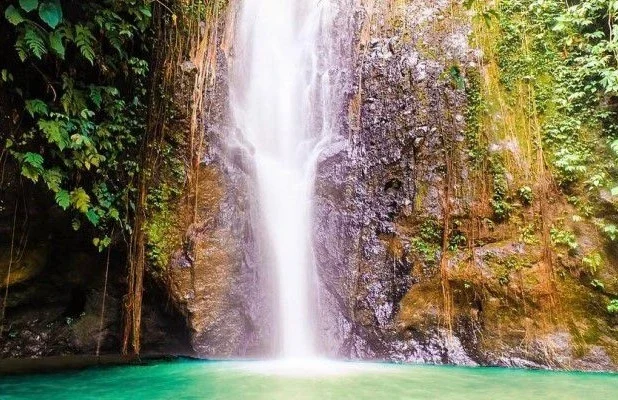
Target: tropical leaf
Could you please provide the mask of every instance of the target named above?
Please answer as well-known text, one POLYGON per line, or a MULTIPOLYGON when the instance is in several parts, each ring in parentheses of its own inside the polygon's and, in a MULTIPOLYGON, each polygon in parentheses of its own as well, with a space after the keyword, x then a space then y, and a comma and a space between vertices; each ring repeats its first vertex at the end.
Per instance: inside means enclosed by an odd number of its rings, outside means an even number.
POLYGON ((19 0, 19 3, 21 7, 24 11, 29 12, 37 8, 39 4, 38 0, 19 0))
POLYGON ((15 48, 20 59, 23 62, 27 59, 28 55, 28 50, 23 35, 18 38, 18 39, 15 44, 15 48))
POLYGON ((115 208, 110 208, 109 213, 109 217, 113 219, 118 221, 120 220, 120 216, 119 211, 115 208))
POLYGON ((71 204, 78 210, 84 213, 88 212, 90 204, 90 198, 84 189, 80 187, 72 191, 70 195, 71 197, 71 204))
POLYGON ((43 165, 44 159, 40 154, 28 152, 23 155, 22 162, 22 167, 21 171, 22 175, 36 183, 43 172, 43 165))
POLYGON ((63 43, 63 36, 60 32, 56 31, 53 32, 49 34, 49 41, 51 49, 62 59, 66 58, 65 57, 65 47, 63 43))
POLYGON ((87 59, 92 65, 95 57, 94 48, 93 50, 94 37, 89 29, 83 25, 79 24, 75 26, 75 42, 79 49, 83 57, 87 59))
POLYGON ((100 216, 96 213, 94 209, 91 209, 87 211, 86 214, 87 219, 91 222, 94 227, 98 226, 100 220, 100 216))
POLYGON ((63 15, 62 10, 60 3, 56 0, 57 1, 50 1, 42 3, 39 8, 39 14, 40 18, 52 28, 55 28, 62 20, 63 15))
POLYGON ((25 32, 24 36, 24 40, 27 46, 27 49, 38 58, 41 59, 42 55, 47 54, 47 49, 43 38, 37 30, 31 27, 28 27, 25 32))
POLYGON ((6 69, 2 69, 1 74, 1 78, 3 82, 9 82, 13 81, 13 75, 6 69))
POLYGON ((113 31, 106 32, 106 36, 109 42, 113 48, 117 50, 118 54, 121 56, 126 56, 126 53, 123 48, 123 41, 117 32, 113 31))
POLYGON ((20 11, 12 5, 9 5, 5 11, 5 17, 10 23, 14 25, 18 25, 24 21, 26 21, 25 20, 20 11))
POLYGON ((63 121, 49 120, 40 120, 37 124, 38 128, 45 134, 45 136, 50 143, 55 143, 61 151, 70 145, 70 140, 69 135, 64 122, 63 121))
POLYGON ((44 182, 45 182, 50 190, 56 193, 60 191, 60 186, 64 177, 63 173, 59 169, 55 168, 54 169, 46 170, 42 174, 44 182))
POLYGON ((43 165, 44 161, 43 157, 40 154, 36 153, 28 152, 24 154, 23 158, 23 162, 28 164, 36 168, 41 169, 43 165))
POLYGON ((149 18, 152 17, 152 12, 151 14, 150 6, 149 5, 145 5, 141 7, 140 10, 143 15, 149 18))
POLYGON ((40 115, 47 116, 49 112, 48 109, 47 104, 42 101, 38 99, 34 99, 32 100, 27 100, 25 103, 25 107, 28 112, 33 118, 40 115))
POLYGON ((98 108, 96 109, 100 108, 102 101, 102 95, 101 90, 99 87, 91 86, 89 96, 91 100, 95 105, 98 108))
POLYGON ((66 210, 70 205, 70 194, 65 190, 61 190, 56 193, 55 198, 56 203, 63 209, 66 210))

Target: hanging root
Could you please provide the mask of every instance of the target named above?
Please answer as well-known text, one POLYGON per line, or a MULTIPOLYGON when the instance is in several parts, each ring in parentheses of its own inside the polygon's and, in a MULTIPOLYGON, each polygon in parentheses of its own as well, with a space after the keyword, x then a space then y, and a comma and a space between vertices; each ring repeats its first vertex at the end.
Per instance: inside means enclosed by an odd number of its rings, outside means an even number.
POLYGON ((186 142, 179 151, 184 151, 187 169, 187 203, 194 208, 188 225, 197 220, 199 176, 199 170, 204 144, 204 94, 207 87, 213 80, 216 64, 219 18, 227 2, 223 1, 175 0, 169 6, 159 2, 155 4, 154 20, 158 46, 151 65, 152 74, 151 93, 163 93, 168 96, 151 96, 146 134, 142 147, 140 159, 141 168, 137 181, 138 190, 133 218, 133 231, 128 248, 127 294, 124 300, 124 326, 122 346, 122 354, 139 354, 141 346, 140 341, 141 311, 143 296, 144 275, 146 268, 147 220, 149 213, 147 201, 150 187, 157 183, 157 172, 161 167, 161 149, 166 140, 169 116, 170 98, 186 107, 189 112, 186 142), (183 74, 179 69, 188 59, 195 68, 195 75, 189 104, 176 96, 183 74))
MULTIPOLYGON (((105 315, 105 307, 107 290, 109 271, 110 260, 111 246, 108 246, 104 283, 103 297, 102 299, 101 312, 99 324, 99 329, 98 333, 96 350, 95 354, 98 358, 100 355, 100 349, 102 337, 104 317, 105 315)), ((112 235, 113 237, 113 230, 112 235)))
POLYGON ((18 204, 17 200, 16 203, 13 218, 12 231, 10 251, 9 261, 7 273, 5 281, 5 290, 0 317, 0 337, 4 331, 5 315, 6 310, 6 306, 8 301, 9 288, 11 280, 11 270, 14 258, 14 245, 15 233, 17 216, 18 204))

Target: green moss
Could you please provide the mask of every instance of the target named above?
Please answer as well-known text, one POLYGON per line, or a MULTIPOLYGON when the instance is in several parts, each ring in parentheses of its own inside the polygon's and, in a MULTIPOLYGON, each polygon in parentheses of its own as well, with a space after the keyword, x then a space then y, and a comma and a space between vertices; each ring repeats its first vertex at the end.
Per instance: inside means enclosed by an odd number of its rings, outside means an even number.
POLYGON ((471 68, 466 71, 466 106, 465 115, 466 127, 464 132, 468 149, 468 153, 474 167, 479 168, 482 166, 482 160, 487 156, 487 150, 481 139, 482 135, 482 128, 481 119, 484 108, 484 102, 481 91, 481 76, 478 68, 471 68))
POLYGON ((155 267, 156 270, 161 271, 166 269, 170 261, 172 252, 180 247, 180 241, 178 238, 177 225, 175 217, 171 211, 167 208, 154 213, 148 222, 146 230, 148 240, 147 243, 147 255, 150 266, 155 267))
POLYGON ((175 134, 170 131, 168 140, 160 145, 160 155, 163 161, 158 170, 158 176, 152 178, 157 182, 149 189, 147 205, 148 216, 145 229, 146 233, 146 254, 149 265, 159 272, 166 269, 170 261, 172 252, 179 248, 181 244, 180 220, 181 214, 177 203, 183 194, 183 185, 186 180, 186 172, 181 153, 182 146, 173 146, 170 142, 182 143, 182 138, 180 132, 175 134))
MULTIPOLYGON (((520 271, 525 268, 531 268, 534 264, 534 260, 527 256, 519 255, 509 255, 505 257, 501 257, 493 253, 487 253, 483 259, 488 267, 493 271, 498 280, 501 285, 505 285, 510 282, 512 274, 520 271)), ((536 282, 529 282, 530 284, 534 284, 536 282)))
POLYGON ((499 154, 495 153, 489 157, 490 172, 492 177, 492 195, 491 204, 494 214, 494 219, 498 222, 505 222, 509 217, 513 209, 509 195, 509 189, 507 175, 507 170, 504 164, 504 160, 499 154))

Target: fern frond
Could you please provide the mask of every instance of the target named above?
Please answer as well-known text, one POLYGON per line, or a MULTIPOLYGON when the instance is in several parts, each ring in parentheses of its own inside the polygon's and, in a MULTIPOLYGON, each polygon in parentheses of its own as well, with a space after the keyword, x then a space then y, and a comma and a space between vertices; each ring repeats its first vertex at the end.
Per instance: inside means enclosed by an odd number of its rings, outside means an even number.
POLYGON ((15 48, 20 59, 23 62, 27 59, 28 55, 28 49, 27 45, 25 41, 24 35, 22 35, 17 38, 15 45, 15 48))
POLYGON ((83 57, 87 59, 91 64, 94 64, 95 53, 93 47, 95 39, 90 30, 86 27, 80 24, 75 26, 75 42, 81 53, 83 57))
POLYGON ((47 53, 47 48, 44 39, 38 31, 34 28, 28 27, 25 32, 24 36, 24 40, 28 51, 32 53, 36 57, 40 59, 43 55, 47 53))

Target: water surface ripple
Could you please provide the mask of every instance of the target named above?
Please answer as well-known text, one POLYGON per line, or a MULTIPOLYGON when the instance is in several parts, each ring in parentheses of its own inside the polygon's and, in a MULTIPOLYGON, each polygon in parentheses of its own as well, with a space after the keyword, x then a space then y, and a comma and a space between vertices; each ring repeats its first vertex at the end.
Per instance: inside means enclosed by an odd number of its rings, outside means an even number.
POLYGON ((382 364, 347 363, 329 361, 322 365, 310 365, 305 368, 290 362, 207 362, 186 360, 187 361, 153 363, 142 366, 100 368, 57 374, 0 378, 0 399, 216 399, 220 400, 255 399, 273 400, 286 399, 310 400, 347 399, 361 400, 402 399, 564 399, 618 399, 618 375, 603 374, 513 370, 494 368, 467 368, 382 364))

